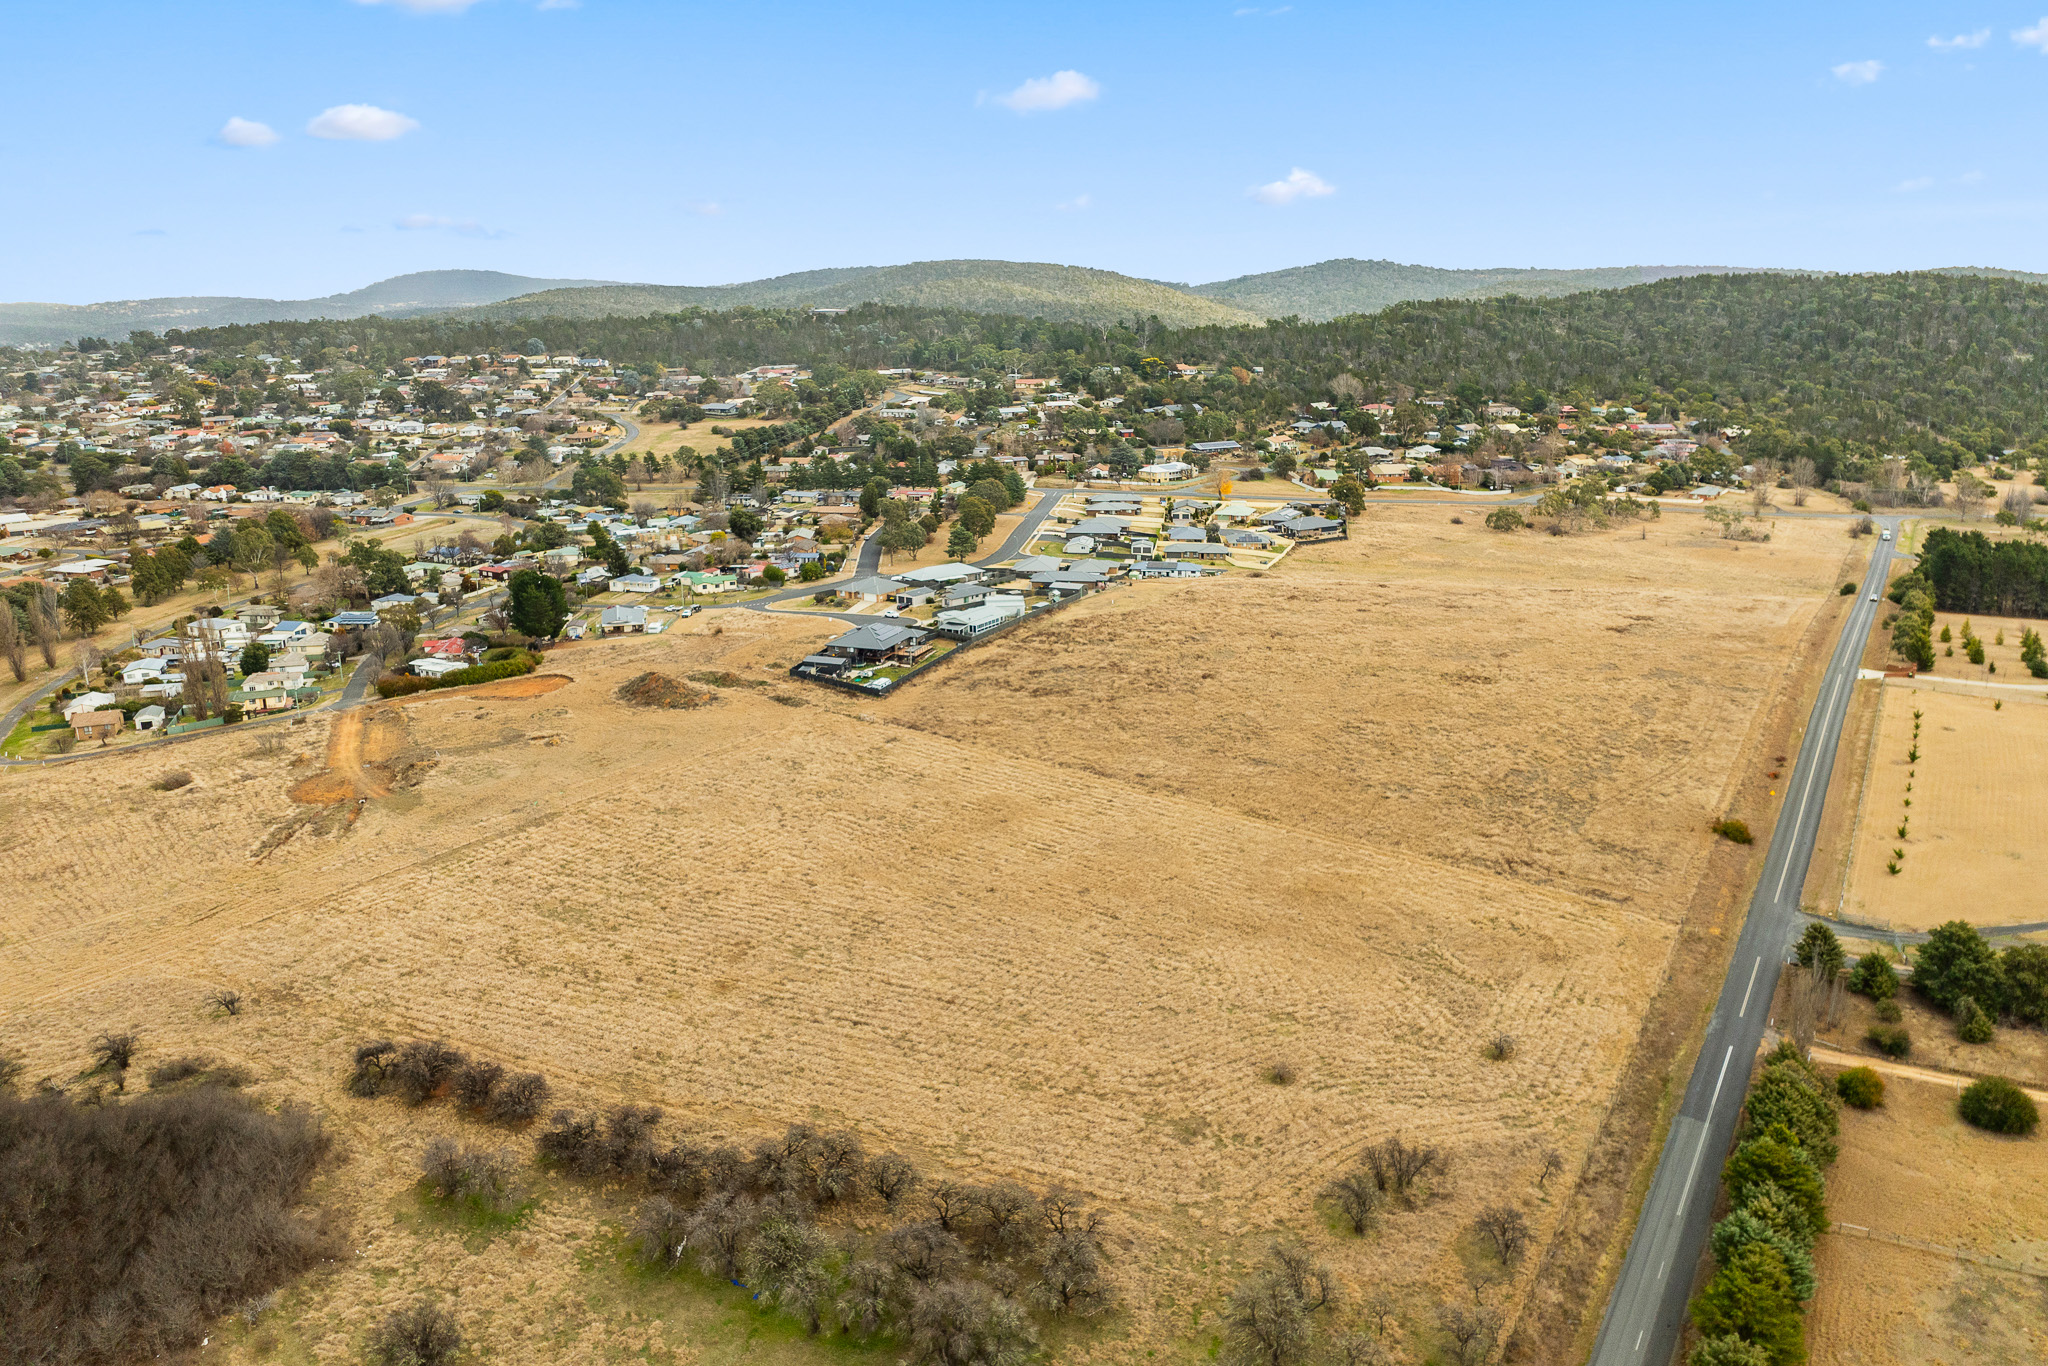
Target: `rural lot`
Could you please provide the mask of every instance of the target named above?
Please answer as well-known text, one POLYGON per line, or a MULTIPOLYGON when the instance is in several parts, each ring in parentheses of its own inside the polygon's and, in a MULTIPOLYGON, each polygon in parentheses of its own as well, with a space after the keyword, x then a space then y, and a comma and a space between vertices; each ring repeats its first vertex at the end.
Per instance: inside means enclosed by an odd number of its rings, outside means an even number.
MULTIPOLYGON (((1707 829, 1728 813, 1767 826, 1788 717, 1867 549, 1835 522, 1781 522, 1767 544, 1711 539, 1691 516, 1578 538, 1496 533, 1428 506, 1372 511, 1345 541, 1301 547, 1279 574, 1117 588, 974 650, 894 697, 869 701, 790 681, 785 670, 839 626, 780 614, 705 612, 667 633, 558 648, 538 676, 380 705, 374 712, 180 747, 193 784, 159 792, 162 755, 135 755, 0 779, 0 793, 34 781, 38 800, 0 805, 0 843, 18 873, 0 919, 0 1024, 38 1077, 75 1075, 95 1032, 134 1025, 149 1056, 204 1050, 253 1069, 261 1097, 319 1107, 345 1137, 349 1160, 323 1181, 359 1255, 291 1291, 294 1359, 344 1360, 366 1326, 425 1287, 438 1291, 495 1361, 699 1360, 714 1311, 635 1298, 610 1250, 625 1206, 557 1181, 522 1230, 482 1242, 418 1227, 416 1154, 455 1120, 343 1094, 349 1048, 368 1036, 429 1037, 548 1076, 566 1100, 658 1104, 676 1129, 749 1141, 797 1121, 850 1129, 939 1173, 1076 1187, 1107 1207, 1120 1309, 1064 1344, 1073 1359, 1206 1360, 1221 1299, 1278 1232, 1308 1240, 1354 1292, 1384 1285, 1420 1353, 1438 1301, 1471 1295, 1473 1214, 1503 1201, 1528 1212, 1537 1249, 1488 1294, 1542 1361, 1569 1358, 1609 1227, 1580 1227, 1628 1174, 1590 1159, 1686 932, 1722 944, 1749 857, 1707 829), (1312 1201, 1368 1141, 1399 1133, 1446 1149, 1451 1179, 1366 1241, 1339 1234, 1312 1201), (628 708, 613 693, 643 671, 732 674, 693 710, 628 708), (239 1019, 209 1014, 202 997, 229 984, 252 999, 239 1019), (1501 1033, 1517 1040, 1506 1062, 1482 1052, 1501 1033)), ((1690 961, 1681 977, 1717 981, 1721 964, 1690 961)), ((241 1333, 232 1360, 270 1350, 241 1333)), ((801 1339, 762 1350, 804 1359, 801 1339)))

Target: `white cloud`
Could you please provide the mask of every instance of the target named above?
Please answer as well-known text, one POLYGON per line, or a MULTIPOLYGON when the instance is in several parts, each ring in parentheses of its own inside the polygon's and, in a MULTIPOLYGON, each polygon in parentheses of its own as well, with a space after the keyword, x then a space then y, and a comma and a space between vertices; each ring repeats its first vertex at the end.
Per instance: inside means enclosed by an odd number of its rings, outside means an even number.
POLYGON ((2012 31, 2011 40, 2020 45, 2034 47, 2042 51, 2044 55, 2048 55, 2048 17, 2043 17, 2033 28, 2012 31))
POLYGON ((688 211, 699 216, 710 217, 722 216, 725 212, 724 206, 716 202, 702 202, 692 203, 686 206, 688 211))
POLYGON ((228 147, 253 148, 269 146, 279 141, 279 135, 268 125, 236 116, 228 119, 217 135, 217 140, 228 147))
POLYGON ((402 231, 446 231, 462 236, 495 239, 508 235, 502 231, 489 229, 472 219, 457 219, 450 217, 420 213, 404 215, 393 225, 402 231))
POLYGON ((329 107, 309 122, 306 131, 313 136, 333 140, 387 141, 419 128, 418 121, 399 113, 366 104, 348 104, 329 107))
POLYGON ((1832 74, 1839 80, 1850 85, 1860 85, 1875 82, 1886 68, 1882 62, 1875 59, 1842 63, 1831 68, 1832 74))
POLYGON ((1904 193, 1912 193, 1930 188, 1936 183, 1933 177, 1922 176, 1903 181, 1893 187, 1895 192, 1904 193))
POLYGON ((1083 193, 1067 201, 1062 202, 1055 205, 1056 210, 1063 212, 1072 212, 1085 211, 1091 207, 1091 195, 1083 193))
POLYGON ((1972 185, 1980 183, 1985 179, 1985 173, 1980 170, 1972 170, 1957 177, 1957 184, 1972 185))
POLYGON ((479 0, 355 0, 360 5, 382 5, 387 4, 418 14, 461 14, 479 0))
POLYGON ((1254 188, 1249 194, 1259 202, 1270 205, 1287 205, 1299 199, 1324 197, 1335 193, 1335 187, 1311 172, 1295 166, 1285 178, 1254 188))
POLYGON ((1992 32, 1988 27, 1971 33, 1959 34, 1946 38, 1937 35, 1927 38, 1927 46, 1937 50, 1974 49, 1984 47, 1992 32))
POLYGON ((1096 99, 1100 93, 1099 83, 1077 71, 1063 70, 1046 77, 1028 79, 1010 93, 993 97, 994 102, 1021 114, 1058 110, 1074 104, 1096 99))

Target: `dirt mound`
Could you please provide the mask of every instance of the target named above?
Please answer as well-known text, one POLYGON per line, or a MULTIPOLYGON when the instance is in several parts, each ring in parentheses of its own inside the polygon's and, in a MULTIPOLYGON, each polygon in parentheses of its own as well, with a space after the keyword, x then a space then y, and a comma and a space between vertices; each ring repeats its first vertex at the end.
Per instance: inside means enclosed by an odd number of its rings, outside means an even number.
POLYGON ((691 681, 716 688, 765 687, 769 685, 763 680, 745 678, 729 670, 700 672, 689 675, 691 681))
POLYGON ((669 709, 688 709, 702 706, 712 700, 714 695, 708 691, 696 688, 670 676, 651 671, 634 677, 618 688, 614 696, 628 705, 669 709))

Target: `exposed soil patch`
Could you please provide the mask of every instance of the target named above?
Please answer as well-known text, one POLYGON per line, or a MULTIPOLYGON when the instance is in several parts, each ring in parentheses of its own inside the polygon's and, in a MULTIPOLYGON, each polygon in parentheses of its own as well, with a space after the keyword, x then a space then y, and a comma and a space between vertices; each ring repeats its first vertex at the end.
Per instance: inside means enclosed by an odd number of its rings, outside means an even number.
POLYGON ((759 688, 769 686, 765 680, 748 679, 730 671, 704 671, 688 675, 691 681, 712 687, 728 689, 746 687, 759 688))
POLYGON ((449 690, 472 698, 509 700, 540 696, 554 691, 574 681, 571 676, 560 674, 533 674, 459 689, 449 690))
POLYGON ((708 691, 692 687, 672 677, 652 671, 635 676, 617 689, 615 695, 621 702, 634 706, 670 709, 691 709, 705 705, 715 696, 708 691))

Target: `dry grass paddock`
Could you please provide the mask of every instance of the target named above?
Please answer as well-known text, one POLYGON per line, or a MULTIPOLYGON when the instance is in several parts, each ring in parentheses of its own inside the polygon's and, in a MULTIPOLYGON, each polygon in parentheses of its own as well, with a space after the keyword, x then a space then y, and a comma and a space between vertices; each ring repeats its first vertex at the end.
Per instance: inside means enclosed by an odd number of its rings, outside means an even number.
POLYGON ((1952 1366, 2018 1366, 2048 1357, 2048 1146, 2039 1139, 2003 1139, 1971 1129, 1955 1116, 1956 1089, 1888 1075, 1885 1105, 1867 1113, 1844 1107, 1839 1161, 1827 1172, 1831 1219, 1927 1246, 1904 1246, 1851 1233, 1833 1232, 1820 1239, 1815 1258, 1819 1287, 1809 1319, 1810 1360, 1820 1366, 1945 1362, 1952 1366), (2034 1276, 2003 1269, 1998 1263, 2034 1268, 2034 1276))
MULTIPOLYGON (((1121 1312, 1058 1343, 1062 1359, 1207 1361, 1221 1298, 1277 1231, 1307 1238, 1353 1289, 1390 1288, 1415 1356, 1433 1349, 1433 1307, 1486 1269, 1462 1230, 1482 1206, 1505 1200, 1529 1213, 1538 1251, 1488 1296, 1513 1314, 1529 1287, 1653 1002, 1674 970, 1720 972, 1670 960, 1720 818, 1771 762, 1764 719, 1793 688, 1792 653, 1851 565, 1841 526, 1787 523, 1768 545, 1707 540, 1688 519, 1582 538, 1494 534, 1434 507, 1371 512, 1348 542, 1303 548, 1280 573, 1118 589, 966 654, 892 699, 868 701, 786 681, 784 669, 838 628, 818 619, 708 612, 662 636, 587 642, 555 652, 548 671, 574 679, 539 697, 449 689, 287 729, 276 751, 234 733, 178 750, 190 787, 154 791, 162 764, 146 754, 0 778, 0 839, 16 875, 0 914, 0 1044, 26 1054, 30 1078, 75 1074, 95 1032, 134 1024, 151 1055, 207 1050, 256 1070, 261 1094, 327 1110, 354 1156, 323 1187, 351 1218, 358 1257, 292 1292, 274 1341, 306 1360, 343 1360, 378 1314, 422 1289, 441 1295, 494 1360, 699 1360, 748 1330, 707 1301, 628 1294, 599 1224, 622 1209, 555 1186, 522 1232, 477 1244, 418 1225, 411 1161, 452 1118, 343 1095, 347 1048, 365 1036, 428 1036, 550 1077, 563 1098, 660 1104, 675 1128, 751 1140, 798 1120, 850 1128, 941 1173, 1075 1186, 1109 1207, 1121 1312), (1449 1189, 1365 1242, 1336 1236, 1311 1199, 1370 1140, 1397 1133, 1443 1145, 1454 1159, 1449 1189), (626 707, 617 687, 646 670, 760 680, 687 712, 626 707), (231 1021, 202 1004, 222 984, 252 1001, 231 1021), (1506 1063, 1481 1052, 1503 1030, 1520 1042, 1506 1063), (1548 1149, 1565 1173, 1536 1188, 1548 1149)), ((230 1359, 259 1360, 258 1337, 235 1331, 230 1359)))
POLYGON ((2048 825, 2048 782, 2040 760, 2048 751, 2048 700, 2021 694, 1983 696, 1895 685, 1885 685, 1843 906, 1844 914, 1854 920, 1922 930, 1955 918, 1986 926, 2038 921, 2041 880, 2047 870, 2039 835, 2048 825), (1910 762, 1916 709, 1921 712, 1917 762, 1910 762))

